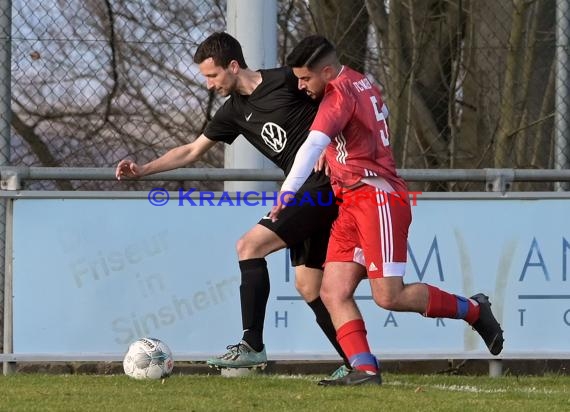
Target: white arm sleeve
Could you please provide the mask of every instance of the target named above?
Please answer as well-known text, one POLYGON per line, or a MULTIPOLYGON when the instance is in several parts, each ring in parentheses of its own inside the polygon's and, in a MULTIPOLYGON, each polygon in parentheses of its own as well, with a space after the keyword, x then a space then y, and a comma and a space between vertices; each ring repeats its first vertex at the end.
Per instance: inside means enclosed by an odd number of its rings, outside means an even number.
POLYGON ((309 176, 319 157, 325 148, 330 144, 331 140, 327 135, 319 131, 310 131, 310 132, 306 140, 299 149, 296 155, 294 163, 290 172, 282 185, 281 191, 297 192, 299 189, 309 176))

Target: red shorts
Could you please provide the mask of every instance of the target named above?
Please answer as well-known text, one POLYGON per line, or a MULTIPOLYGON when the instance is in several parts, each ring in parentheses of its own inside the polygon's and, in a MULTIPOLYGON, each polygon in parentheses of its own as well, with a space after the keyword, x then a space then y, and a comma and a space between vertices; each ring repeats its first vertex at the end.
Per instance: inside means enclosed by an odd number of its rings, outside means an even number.
POLYGON ((365 266, 369 278, 379 278, 387 276, 403 276, 405 272, 405 266, 407 258, 407 246, 408 232, 411 221, 411 210, 407 193, 399 194, 391 194, 372 186, 366 184, 355 189, 342 191, 340 195, 342 202, 339 208, 339 214, 332 227, 327 253, 326 262, 355 262, 365 266))

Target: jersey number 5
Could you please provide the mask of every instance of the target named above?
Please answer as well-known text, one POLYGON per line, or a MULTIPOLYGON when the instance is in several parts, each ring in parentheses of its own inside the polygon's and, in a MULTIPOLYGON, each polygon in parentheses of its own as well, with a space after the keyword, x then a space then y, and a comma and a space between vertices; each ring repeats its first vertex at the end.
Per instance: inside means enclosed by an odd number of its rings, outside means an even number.
POLYGON ((382 123, 380 130, 380 137, 382 142, 385 147, 389 147, 389 141, 388 132, 386 128, 385 115, 378 109, 378 102, 375 96, 370 96, 370 99, 373 106, 377 121, 382 123))

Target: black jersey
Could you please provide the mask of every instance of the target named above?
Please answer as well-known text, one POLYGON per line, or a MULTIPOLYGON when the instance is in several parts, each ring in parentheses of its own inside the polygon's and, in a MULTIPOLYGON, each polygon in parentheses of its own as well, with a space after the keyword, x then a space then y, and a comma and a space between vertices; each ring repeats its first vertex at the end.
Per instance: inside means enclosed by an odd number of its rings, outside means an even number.
MULTIPOLYGON (((311 125, 319 105, 310 98, 302 91, 298 89, 298 81, 290 68, 283 67, 269 70, 260 70, 262 81, 256 88, 251 95, 243 95, 233 92, 205 128, 204 135, 213 141, 220 141, 230 144, 241 134, 266 157, 288 174, 293 164, 297 151, 306 139, 311 125)), ((323 181, 321 174, 311 177, 311 181, 323 181)))

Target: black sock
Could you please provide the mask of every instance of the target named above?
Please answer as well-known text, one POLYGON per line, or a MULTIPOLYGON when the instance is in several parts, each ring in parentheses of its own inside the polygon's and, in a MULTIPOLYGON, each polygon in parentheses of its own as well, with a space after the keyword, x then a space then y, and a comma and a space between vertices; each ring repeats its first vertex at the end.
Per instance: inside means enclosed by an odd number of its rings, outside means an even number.
POLYGON ((240 292, 243 333, 243 340, 247 342, 255 351, 261 351, 263 348, 263 330, 265 315, 270 289, 269 277, 266 260, 263 258, 255 258, 239 261, 241 279, 240 292))
POLYGON ((308 303, 309 307, 312 309, 316 316, 316 320, 318 324, 328 339, 334 347, 343 360, 347 367, 351 368, 350 363, 348 360, 336 338, 336 331, 334 327, 329 313, 325 306, 320 297, 308 303))

